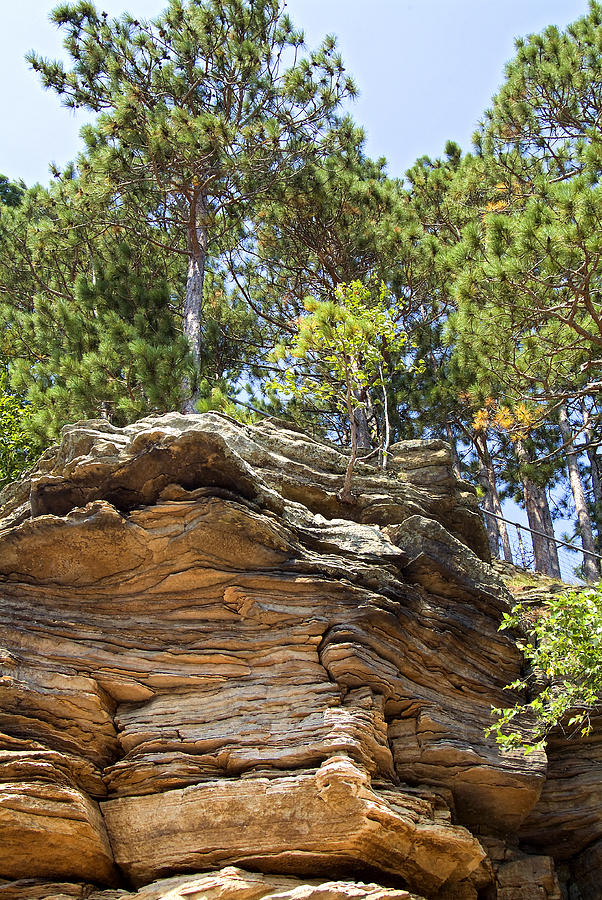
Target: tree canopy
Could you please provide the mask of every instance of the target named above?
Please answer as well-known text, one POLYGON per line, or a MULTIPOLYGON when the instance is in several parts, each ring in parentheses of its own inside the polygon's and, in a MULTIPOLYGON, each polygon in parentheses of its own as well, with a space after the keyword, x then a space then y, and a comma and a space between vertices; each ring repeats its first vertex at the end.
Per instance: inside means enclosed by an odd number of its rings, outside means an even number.
POLYGON ((195 406, 201 361, 205 271, 213 259, 240 240, 253 216, 252 200, 270 193, 321 151, 322 137, 343 98, 356 92, 330 36, 309 57, 302 57, 303 34, 293 26, 278 0, 171 0, 164 14, 152 21, 140 21, 128 15, 112 21, 86 0, 56 6, 51 19, 66 32, 64 45, 73 62, 71 69, 33 54, 28 58, 46 86, 58 92, 68 106, 87 108, 99 117, 82 131, 86 147, 78 161, 84 191, 102 197, 100 217, 181 257, 186 269, 186 288, 181 312, 183 329, 197 370, 193 382, 185 379, 183 405, 191 412, 195 406))

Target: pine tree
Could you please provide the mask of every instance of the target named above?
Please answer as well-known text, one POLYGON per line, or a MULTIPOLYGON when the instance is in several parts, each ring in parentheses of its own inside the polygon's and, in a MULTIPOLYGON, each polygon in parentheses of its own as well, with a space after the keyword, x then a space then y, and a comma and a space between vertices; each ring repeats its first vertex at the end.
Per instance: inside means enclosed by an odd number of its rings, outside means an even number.
MULTIPOLYGON (((597 565, 593 556, 595 540, 572 434, 573 426, 566 404, 599 393, 599 359, 602 348, 602 304, 599 297, 602 274, 601 212, 602 136, 599 119, 602 60, 602 6, 592 1, 588 14, 562 32, 552 27, 517 43, 517 57, 507 66, 506 79, 476 137, 479 156, 473 163, 481 211, 465 228, 454 260, 458 271, 454 292, 458 310, 451 325, 459 361, 476 366, 485 382, 504 384, 505 401, 512 407, 524 399, 539 401, 541 421, 553 422, 563 432, 563 450, 585 555, 588 579, 597 578, 597 565)), ((523 453, 524 465, 532 464, 523 453)))
MULTIPOLYGON (((239 240, 251 215, 249 202, 265 194, 314 155, 325 126, 330 124, 340 100, 355 92, 330 37, 308 58, 301 58, 302 32, 295 30, 277 0, 171 0, 165 13, 153 21, 138 21, 127 15, 111 21, 86 0, 56 7, 52 20, 66 31, 65 47, 74 62, 71 68, 30 55, 31 66, 41 74, 44 85, 57 91, 69 106, 84 107, 99 115, 96 123, 83 129, 87 149, 78 162, 87 192, 105 194, 105 206, 130 233, 140 234, 179 255, 187 266, 186 289, 183 306, 183 328, 198 372, 201 365, 204 283, 208 261, 239 240)), ((184 408, 191 412, 199 393, 198 383, 185 385, 184 408)))
POLYGON ((428 436, 446 439, 452 446, 457 474, 467 474, 467 469, 461 466, 457 447, 465 441, 472 445, 471 423, 475 410, 466 401, 475 376, 470 367, 455 367, 446 329, 450 314, 454 312, 453 285, 456 273, 448 255, 460 240, 462 227, 473 212, 463 190, 462 172, 464 165, 459 147, 448 141, 444 158, 433 160, 427 157, 419 158, 406 175, 408 186, 405 195, 405 221, 398 249, 389 277, 389 284, 397 297, 404 327, 410 337, 414 356, 424 362, 424 371, 420 379, 408 378, 404 371, 393 372, 390 390, 393 429, 397 439, 428 436))
POLYGON ((584 552, 583 563, 583 570, 585 578, 588 582, 597 582, 600 577, 600 568, 596 555, 596 545, 582 477, 579 466, 578 457, 580 451, 576 448, 574 434, 567 405, 564 401, 558 408, 558 420, 563 443, 563 454, 567 464, 570 485, 576 513, 579 533, 584 552))
POLYGON ((602 107, 602 48, 600 34, 602 26, 602 5, 596 0, 589 0, 589 12, 562 31, 552 25, 541 32, 516 41, 516 56, 506 65, 505 80, 484 118, 483 126, 475 137, 478 147, 485 155, 497 159, 508 180, 519 186, 525 196, 538 192, 542 172, 553 182, 572 180, 576 175, 598 171, 601 163, 600 114, 602 107))
MULTIPOLYGON (((28 434, 26 427, 30 411, 22 396, 16 394, 10 383, 8 361, 7 356, 10 344, 10 336, 4 331, 0 344, 0 488, 7 482, 17 478, 32 461, 38 447, 28 434)), ((2 206, 14 208, 19 206, 25 191, 25 184, 9 182, 6 176, 0 175, 0 223, 3 212, 2 206)))
POLYGON ((363 131, 347 117, 325 136, 323 149, 331 151, 305 165, 260 204, 257 225, 239 260, 239 274, 252 302, 263 304, 266 313, 285 327, 292 314, 303 311, 303 299, 311 293, 332 299, 339 284, 358 280, 378 283, 391 277, 407 220, 407 205, 399 182, 387 176, 385 159, 374 161, 365 155, 363 131))
POLYGON ((159 252, 140 252, 140 247, 126 241, 124 229, 101 227, 88 220, 92 200, 83 194, 78 178, 63 179, 48 191, 38 186, 24 193, 19 207, 1 209, 0 222, 0 321, 3 327, 3 349, 12 391, 28 403, 27 429, 44 445, 55 437, 63 424, 74 419, 103 416, 120 425, 149 412, 170 410, 179 399, 179 382, 190 365, 188 345, 178 328, 177 315, 179 285, 170 268, 169 258, 159 252))
POLYGON ((492 371, 502 371, 518 393, 564 398, 599 390, 599 359, 602 348, 602 307, 599 290, 602 273, 602 187, 602 130, 599 123, 602 106, 602 5, 590 1, 589 13, 562 32, 554 27, 517 42, 517 54, 506 68, 506 79, 476 136, 482 187, 482 213, 465 232, 456 293, 465 341, 482 345, 492 371))
POLYGON ((589 464, 589 474, 591 485, 591 496, 589 500, 590 517, 596 528, 596 553, 601 554, 600 537, 602 533, 602 460, 598 451, 601 443, 599 410, 596 403, 596 398, 581 398, 579 408, 584 439, 584 448, 589 464))
POLYGON ((136 265, 127 244, 120 244, 110 262, 96 258, 93 275, 78 275, 70 298, 65 299, 37 294, 34 310, 20 319, 20 326, 26 334, 29 345, 36 348, 36 360, 23 359, 13 364, 12 380, 16 388, 26 392, 32 407, 30 428, 42 436, 55 436, 65 422, 88 418, 107 418, 119 426, 152 412, 164 412, 177 406, 180 392, 178 374, 186 370, 188 346, 176 329, 171 311, 168 283, 154 279, 148 266, 136 265))
POLYGON ((0 174, 0 204, 12 207, 17 206, 20 204, 25 188, 24 182, 10 182, 5 175, 0 174))

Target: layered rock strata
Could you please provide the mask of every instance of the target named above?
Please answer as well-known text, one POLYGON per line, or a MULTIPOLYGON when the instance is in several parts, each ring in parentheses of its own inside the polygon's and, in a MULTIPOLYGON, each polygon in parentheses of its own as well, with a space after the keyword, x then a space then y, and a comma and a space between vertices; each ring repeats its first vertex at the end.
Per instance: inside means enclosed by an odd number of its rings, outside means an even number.
POLYGON ((394 445, 387 472, 359 463, 354 479, 355 503, 339 500, 347 461, 338 449, 271 422, 248 427, 214 413, 146 419, 121 430, 97 420, 64 428, 61 444, 44 454, 30 477, 3 490, 0 529, 0 898, 230 898, 426 898, 430 900, 560 898, 552 856, 571 866, 580 857, 591 871, 601 832, 586 825, 600 814, 599 785, 593 767, 574 773, 587 793, 583 825, 564 856, 557 853, 561 834, 570 834, 575 820, 557 783, 550 791, 545 755, 501 754, 485 733, 491 706, 508 704, 504 686, 516 678, 522 661, 511 636, 497 629, 511 598, 487 561, 487 542, 473 490, 453 477, 448 447, 438 440, 394 445), (555 838, 545 831, 551 816, 555 838))

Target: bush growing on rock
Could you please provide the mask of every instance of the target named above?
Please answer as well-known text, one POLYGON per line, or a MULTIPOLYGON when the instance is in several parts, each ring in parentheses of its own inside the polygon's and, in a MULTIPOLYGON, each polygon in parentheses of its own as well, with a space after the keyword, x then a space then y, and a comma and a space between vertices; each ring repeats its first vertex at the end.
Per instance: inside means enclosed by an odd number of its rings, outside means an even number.
POLYGON ((550 731, 558 726, 570 734, 585 736, 592 730, 591 715, 599 704, 602 691, 602 582, 595 587, 568 591, 546 600, 544 608, 535 615, 519 602, 509 614, 505 614, 501 629, 525 628, 525 636, 518 645, 524 654, 528 669, 527 674, 509 685, 508 689, 535 692, 533 699, 505 708, 493 708, 497 720, 488 733, 494 733, 499 744, 508 749, 524 746, 526 752, 544 748, 550 731), (529 738, 525 741, 525 732, 515 728, 519 718, 530 716, 533 724, 529 738), (538 690, 542 677, 546 679, 543 688, 538 690))

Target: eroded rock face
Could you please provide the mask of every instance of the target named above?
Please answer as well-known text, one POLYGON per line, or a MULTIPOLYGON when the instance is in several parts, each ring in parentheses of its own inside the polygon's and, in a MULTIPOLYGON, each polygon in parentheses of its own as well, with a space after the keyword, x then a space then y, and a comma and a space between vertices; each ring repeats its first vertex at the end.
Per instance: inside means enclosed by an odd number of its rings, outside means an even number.
POLYGON ((80 885, 35 881, 31 879, 0 886, 0 896, 5 896, 4 892, 10 890, 12 900, 124 900, 424 900, 402 889, 386 888, 379 885, 336 880, 306 879, 250 872, 234 867, 227 867, 202 876, 178 876, 160 880, 133 893, 126 890, 99 890, 90 885, 80 885))
MULTIPOLYGON (((510 597, 487 563, 487 541, 472 491, 452 475, 449 450, 439 441, 395 445, 388 473, 361 464, 354 479, 356 505, 339 501, 347 459, 335 448, 274 424, 246 427, 216 413, 188 417, 175 414, 117 429, 99 421, 66 427, 60 446, 47 452, 29 478, 3 491, 0 530, 0 898, 92 897, 189 898, 420 898, 444 900, 512 899, 518 877, 533 897, 556 898, 555 852, 538 822, 551 803, 564 829, 560 792, 543 792, 547 763, 544 755, 501 754, 484 733, 492 705, 508 704, 504 686, 517 677, 522 660, 510 636, 497 630, 510 597), (534 851, 507 849, 521 827, 534 851)), ((572 855, 587 852, 587 842, 577 840, 572 855)))

